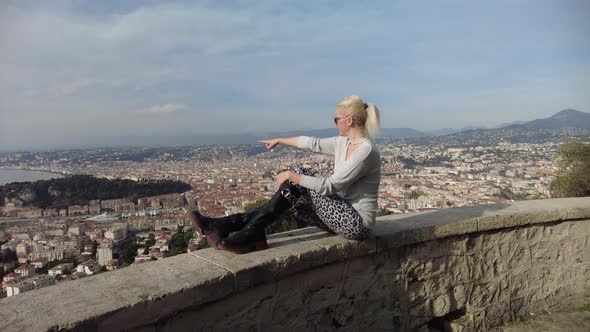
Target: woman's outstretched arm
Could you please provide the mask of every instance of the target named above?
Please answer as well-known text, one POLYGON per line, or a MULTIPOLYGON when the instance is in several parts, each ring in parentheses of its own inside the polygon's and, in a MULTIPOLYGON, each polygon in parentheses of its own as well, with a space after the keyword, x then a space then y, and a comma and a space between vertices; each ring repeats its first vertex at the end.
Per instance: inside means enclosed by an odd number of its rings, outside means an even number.
POLYGON ((279 144, 286 145, 294 147, 298 147, 298 143, 300 138, 298 135, 297 137, 283 138, 277 138, 266 140, 262 140, 258 142, 264 143, 267 149, 269 150, 273 148, 277 145, 279 144))

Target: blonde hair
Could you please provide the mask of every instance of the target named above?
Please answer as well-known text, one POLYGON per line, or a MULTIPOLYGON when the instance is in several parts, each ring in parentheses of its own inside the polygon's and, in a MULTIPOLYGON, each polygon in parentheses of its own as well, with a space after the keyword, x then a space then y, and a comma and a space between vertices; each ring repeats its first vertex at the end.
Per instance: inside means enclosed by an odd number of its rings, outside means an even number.
POLYGON ((352 115, 353 124, 360 128, 364 134, 374 138, 379 134, 380 128, 380 113, 376 105, 370 103, 366 103, 358 96, 353 95, 344 98, 336 104, 338 108, 340 106, 345 116, 352 115))

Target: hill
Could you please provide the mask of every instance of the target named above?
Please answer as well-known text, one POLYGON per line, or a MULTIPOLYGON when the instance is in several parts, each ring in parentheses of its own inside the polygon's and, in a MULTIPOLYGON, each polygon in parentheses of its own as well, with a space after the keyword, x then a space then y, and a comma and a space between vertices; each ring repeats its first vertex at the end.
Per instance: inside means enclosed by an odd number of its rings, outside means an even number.
POLYGON ((504 128, 513 129, 526 129, 530 130, 543 129, 559 129, 572 128, 590 130, 590 113, 587 113, 572 109, 565 109, 548 118, 538 119, 521 124, 512 125, 504 128))
POLYGON ((185 192, 191 189, 191 185, 178 181, 165 180, 149 181, 111 180, 84 175, 75 175, 64 178, 54 179, 31 182, 17 182, 0 186, 0 205, 4 205, 5 201, 19 202, 26 206, 33 206, 42 208, 51 207, 59 207, 69 205, 86 205, 91 200, 99 199, 103 200, 127 197, 133 199, 140 197, 156 196, 164 194, 185 192))

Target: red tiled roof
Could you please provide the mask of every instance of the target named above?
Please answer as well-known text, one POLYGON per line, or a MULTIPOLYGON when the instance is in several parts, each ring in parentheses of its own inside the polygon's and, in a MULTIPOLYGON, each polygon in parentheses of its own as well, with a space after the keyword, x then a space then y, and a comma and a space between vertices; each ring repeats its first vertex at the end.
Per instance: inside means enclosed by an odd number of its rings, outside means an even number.
POLYGON ((15 269, 15 271, 18 270, 28 270, 35 267, 31 266, 33 265, 26 264, 22 264, 24 265, 21 265, 15 269))

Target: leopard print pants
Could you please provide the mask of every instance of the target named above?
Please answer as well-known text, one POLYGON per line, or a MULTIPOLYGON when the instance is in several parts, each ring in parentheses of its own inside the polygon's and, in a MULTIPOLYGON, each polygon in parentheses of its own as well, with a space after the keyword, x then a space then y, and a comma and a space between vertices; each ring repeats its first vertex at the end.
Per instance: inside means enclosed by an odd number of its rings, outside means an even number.
MULTIPOLYGON (((296 185, 302 194, 294 203, 289 212, 296 218, 308 225, 317 227, 325 231, 336 234, 348 239, 357 240, 364 240, 370 235, 371 231, 364 225, 361 217, 349 202, 337 195, 324 196, 312 190, 296 185)), ((314 172, 308 169, 299 167, 294 170, 296 173, 305 175, 314 176, 314 172)))

